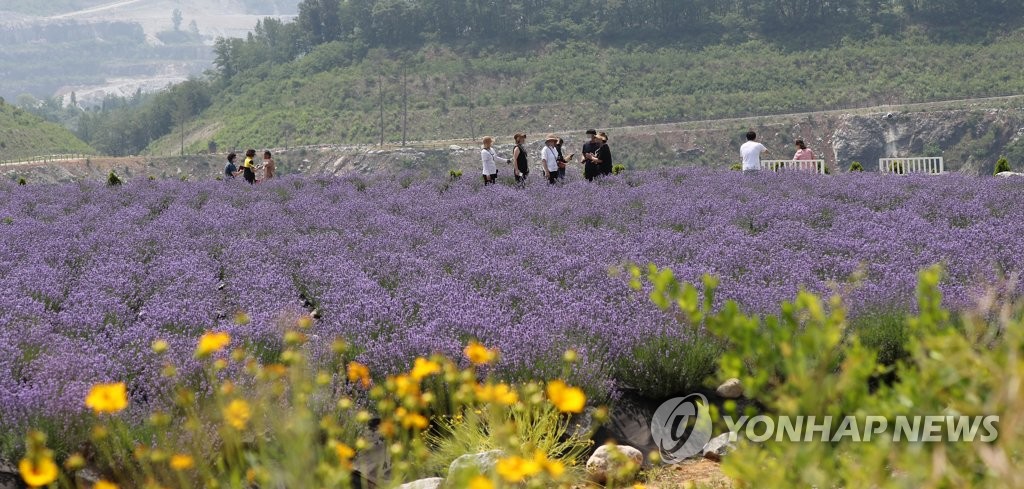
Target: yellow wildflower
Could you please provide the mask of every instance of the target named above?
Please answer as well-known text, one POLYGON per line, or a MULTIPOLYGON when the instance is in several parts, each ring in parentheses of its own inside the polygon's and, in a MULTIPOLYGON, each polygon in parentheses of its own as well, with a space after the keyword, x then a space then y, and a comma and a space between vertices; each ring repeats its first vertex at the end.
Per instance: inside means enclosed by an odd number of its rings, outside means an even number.
POLYGON ((561 461, 548 459, 545 452, 541 450, 536 450, 534 457, 534 461, 542 467, 552 478, 556 479, 560 478, 565 471, 565 466, 561 461))
POLYGON ((64 463, 65 469, 72 471, 76 471, 81 469, 85 467, 86 463, 85 459, 82 455, 78 453, 74 453, 67 458, 64 463))
POLYGON ((469 489, 494 489, 495 487, 492 481, 486 477, 481 475, 479 475, 470 480, 469 485, 469 489))
POLYGON ((509 483, 518 483, 522 482, 526 479, 540 473, 542 469, 541 465, 534 460, 530 460, 517 456, 500 459, 496 464, 495 469, 496 473, 509 483))
POLYGON ((586 401, 585 395, 581 389, 569 386, 560 380, 555 380, 548 383, 546 392, 553 405, 563 413, 581 413, 585 407, 586 401))
POLYGON ((516 404, 519 400, 517 392, 512 389, 508 384, 501 383, 496 385, 489 384, 484 386, 477 385, 474 389, 477 399, 482 402, 488 403, 492 402, 508 406, 516 404))
POLYGON ((483 365, 491 363, 495 361, 497 357, 497 352, 488 348, 475 341, 473 341, 468 344, 464 350, 465 356, 475 365, 483 365))
POLYGON ((55 462, 49 457, 46 457, 36 461, 24 457, 19 464, 19 471, 24 482, 31 487, 40 487, 48 485, 55 481, 58 476, 58 468, 55 462))
POLYGON ((414 380, 408 375, 404 375, 399 375, 390 379, 393 384, 393 389, 396 395, 400 397, 417 396, 420 392, 419 382, 414 380))
POLYGON ((413 413, 402 417, 401 421, 403 426, 407 429, 413 428, 419 430, 423 430, 427 428, 429 424, 428 419, 422 415, 417 413, 413 413))
POLYGON ((109 413, 116 413, 121 411, 127 407, 128 401, 125 383, 114 383, 112 384, 98 384, 93 386, 86 398, 85 405, 93 410, 96 414, 109 413))
POLYGON ((174 454, 170 459, 169 465, 172 469, 181 471, 186 470, 192 469, 195 465, 193 457, 189 455, 185 454, 174 454))
POLYGON ((371 384, 370 373, 367 366, 353 361, 348 364, 347 369, 347 375, 350 382, 360 382, 364 388, 368 388, 371 384))
POLYGON ((230 344, 231 339, 229 334, 224 332, 207 332, 200 337, 196 352, 197 357, 204 357, 221 350, 230 344))
POLYGON ((245 400, 237 399, 230 402, 223 410, 223 416, 229 425, 238 430, 244 430, 251 416, 251 411, 249 405, 245 400))
POLYGON ((412 370, 410 374, 414 380, 420 381, 431 375, 436 374, 441 372, 441 367, 439 363, 421 357, 416 359, 412 370))
POLYGON ((119 489, 119 486, 117 484, 103 480, 99 480, 93 485, 93 489, 119 489))
POLYGON ((167 351, 169 347, 169 343, 166 340, 158 339, 153 341, 151 345, 152 351, 158 354, 161 354, 167 351))
POLYGON ((338 443, 334 448, 335 453, 338 458, 341 465, 345 467, 349 467, 353 458, 355 457, 356 453, 354 449, 343 443, 338 443))

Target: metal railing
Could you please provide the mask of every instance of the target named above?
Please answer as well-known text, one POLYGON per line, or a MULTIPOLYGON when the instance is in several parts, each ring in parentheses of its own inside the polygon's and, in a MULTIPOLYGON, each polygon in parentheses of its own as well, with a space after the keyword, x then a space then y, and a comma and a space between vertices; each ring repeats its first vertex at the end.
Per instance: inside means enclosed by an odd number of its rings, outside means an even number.
POLYGON ((765 160, 761 162, 763 170, 774 171, 800 171, 817 173, 822 174, 826 174, 826 164, 825 160, 765 160))
POLYGON ((945 173, 944 166, 944 161, 942 157, 919 157, 915 158, 884 158, 879 160, 879 170, 881 173, 896 174, 909 174, 913 173, 924 174, 941 174, 945 173))
POLYGON ((23 158, 7 159, 0 160, 0 166, 23 165, 37 163, 46 163, 62 161, 67 161, 82 160, 90 158, 90 155, 82 154, 54 154, 52 155, 41 155, 23 158))

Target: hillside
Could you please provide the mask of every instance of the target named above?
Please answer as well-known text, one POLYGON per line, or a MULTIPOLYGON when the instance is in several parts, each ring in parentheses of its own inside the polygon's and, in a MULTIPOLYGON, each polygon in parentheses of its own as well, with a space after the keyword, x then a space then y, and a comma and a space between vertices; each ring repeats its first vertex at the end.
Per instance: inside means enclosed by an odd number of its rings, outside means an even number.
MULTIPOLYGON (((408 140, 474 138, 487 134, 507 135, 517 132, 618 126, 737 117, 1024 93, 1024 78, 1011 60, 1024 48, 1024 35, 1016 34, 990 44, 946 44, 888 40, 806 51, 786 51, 755 40, 738 47, 718 45, 696 50, 681 48, 611 48, 578 43, 554 44, 532 57, 519 53, 481 53, 475 60, 453 50, 425 48, 403 62, 370 58, 347 65, 343 44, 327 44, 297 61, 241 74, 190 127, 186 139, 192 152, 205 150, 212 139, 219 147, 378 143, 381 138, 381 88, 383 92, 384 141, 402 141, 403 85, 408 89, 408 140)), ((177 154, 181 141, 177 133, 150 146, 149 154, 177 154)))
POLYGON ((17 160, 24 157, 53 154, 76 153, 92 154, 96 151, 64 128, 56 124, 46 122, 31 114, 0 101, 0 160, 17 160))

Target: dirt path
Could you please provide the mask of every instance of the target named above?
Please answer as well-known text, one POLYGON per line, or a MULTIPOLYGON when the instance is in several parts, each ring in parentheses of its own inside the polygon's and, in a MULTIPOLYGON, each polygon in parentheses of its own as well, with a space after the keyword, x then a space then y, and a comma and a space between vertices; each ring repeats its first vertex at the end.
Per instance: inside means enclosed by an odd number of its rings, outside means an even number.
POLYGON ((95 13, 113 9, 137 3, 143 0, 123 0, 121 1, 115 2, 68 13, 61 14, 54 16, 48 17, 48 20, 56 20, 63 19, 95 13))

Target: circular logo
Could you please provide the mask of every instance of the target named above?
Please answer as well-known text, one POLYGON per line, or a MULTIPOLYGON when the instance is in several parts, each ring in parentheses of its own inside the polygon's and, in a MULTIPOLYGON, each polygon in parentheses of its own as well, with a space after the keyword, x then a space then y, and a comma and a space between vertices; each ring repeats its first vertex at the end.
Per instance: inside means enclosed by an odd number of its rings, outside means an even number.
POLYGON ((676 463, 698 454, 711 439, 712 425, 706 397, 700 394, 692 394, 685 397, 674 398, 662 404, 654 413, 651 424, 651 431, 653 439, 659 448, 663 459, 669 463, 676 463))

